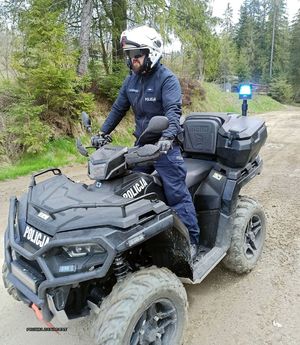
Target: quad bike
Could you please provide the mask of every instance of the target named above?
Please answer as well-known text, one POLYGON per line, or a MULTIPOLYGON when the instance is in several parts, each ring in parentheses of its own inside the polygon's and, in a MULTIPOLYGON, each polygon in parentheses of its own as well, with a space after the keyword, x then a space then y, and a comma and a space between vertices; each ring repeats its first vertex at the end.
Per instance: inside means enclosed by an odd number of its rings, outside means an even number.
MULTIPOLYGON (((70 319, 91 315, 92 333, 97 344, 114 345, 162 344, 167 345, 181 344, 187 315, 187 296, 182 283, 200 283, 219 262, 232 271, 239 273, 249 272, 256 264, 262 252, 266 231, 266 222, 264 212, 257 202, 251 198, 240 195, 240 189, 262 171, 262 161, 258 154, 267 137, 267 131, 263 120, 257 118, 224 113, 192 113, 183 121, 184 137, 182 148, 184 160, 187 170, 186 182, 193 199, 201 231, 200 245, 197 257, 192 261, 188 229, 166 203, 160 179, 156 172, 150 175, 132 170, 137 165, 152 164, 162 154, 154 144, 168 125, 167 119, 161 116, 152 118, 147 128, 142 135, 137 146, 132 148, 112 146, 107 139, 97 136, 92 137, 92 146, 97 149, 89 156, 88 175, 95 182, 89 185, 73 181, 54 168, 32 175, 28 190, 18 201, 16 197, 10 199, 9 219, 5 237, 5 262, 3 266, 3 277, 5 286, 11 295, 31 307, 48 322, 54 318, 63 324, 70 319), (36 181, 46 172, 54 175, 44 181, 36 181)), ((82 154, 87 155, 87 151, 78 140, 77 146, 82 154)), ((89 119, 85 114, 84 119, 85 126, 90 129, 89 119)))

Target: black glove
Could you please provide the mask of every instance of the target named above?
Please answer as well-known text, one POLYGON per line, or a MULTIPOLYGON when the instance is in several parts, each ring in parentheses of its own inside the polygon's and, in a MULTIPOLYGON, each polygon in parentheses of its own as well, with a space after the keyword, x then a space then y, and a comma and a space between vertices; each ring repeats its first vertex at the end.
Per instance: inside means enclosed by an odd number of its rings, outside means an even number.
POLYGON ((99 135, 106 140, 106 143, 110 143, 112 142, 112 138, 110 134, 106 134, 103 132, 99 132, 99 135))
POLYGON ((99 132, 99 133, 91 138, 91 142, 92 146, 98 148, 108 143, 112 142, 112 137, 108 134, 102 133, 104 132, 99 132))
POLYGON ((163 152, 167 153, 167 151, 171 148, 172 148, 173 139, 168 138, 164 137, 161 137, 158 142, 157 144, 159 148, 160 151, 163 152))

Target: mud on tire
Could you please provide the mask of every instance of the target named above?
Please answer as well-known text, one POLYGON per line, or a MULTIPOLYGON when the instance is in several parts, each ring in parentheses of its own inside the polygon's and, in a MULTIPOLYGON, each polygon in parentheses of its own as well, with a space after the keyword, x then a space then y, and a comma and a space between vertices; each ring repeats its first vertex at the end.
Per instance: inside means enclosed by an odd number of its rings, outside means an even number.
POLYGON ((266 218, 262 207, 252 198, 244 196, 239 196, 235 217, 233 221, 233 231, 231 245, 222 263, 228 269, 237 273, 246 273, 251 271, 255 266, 261 255, 266 235, 266 218))
POLYGON ((186 292, 182 284, 177 277, 166 268, 159 269, 155 267, 151 267, 134 273, 126 277, 124 281, 117 283, 114 287, 111 293, 102 303, 98 314, 92 326, 92 335, 98 345, 131 345, 159 343, 163 345, 181 345, 187 317, 187 297, 186 292))

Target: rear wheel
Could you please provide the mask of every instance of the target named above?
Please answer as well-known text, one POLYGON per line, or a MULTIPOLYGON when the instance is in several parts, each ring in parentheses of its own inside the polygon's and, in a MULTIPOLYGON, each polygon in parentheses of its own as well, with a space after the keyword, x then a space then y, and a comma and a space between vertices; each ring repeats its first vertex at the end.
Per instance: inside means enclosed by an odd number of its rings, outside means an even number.
POLYGON ((230 270, 239 273, 243 273, 250 272, 255 266, 261 255, 266 235, 266 218, 263 209, 254 199, 244 196, 240 196, 238 201, 235 218, 233 224, 233 231, 231 245, 226 256, 223 261, 223 265, 230 270))
POLYGON ((180 345, 182 342, 183 333, 186 322, 187 314, 187 297, 186 292, 182 284, 177 277, 166 268, 159 269, 154 267, 151 267, 128 276, 123 282, 117 283, 110 295, 102 302, 99 312, 93 326, 93 335, 97 344, 106 345, 180 345))

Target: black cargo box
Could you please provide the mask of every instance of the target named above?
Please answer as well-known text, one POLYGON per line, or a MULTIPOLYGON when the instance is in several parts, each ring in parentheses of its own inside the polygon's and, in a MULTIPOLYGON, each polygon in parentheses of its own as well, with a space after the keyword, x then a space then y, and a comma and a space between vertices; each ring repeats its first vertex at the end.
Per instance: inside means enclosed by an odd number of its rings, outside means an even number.
POLYGON ((247 117, 236 114, 226 113, 192 113, 186 119, 184 123, 184 151, 193 156, 198 155, 202 158, 206 156, 209 159, 216 159, 222 164, 232 168, 242 168, 250 162, 255 159, 260 149, 265 142, 267 137, 267 130, 263 120, 255 117, 247 117))
POLYGON ((264 120, 255 117, 241 116, 240 117, 231 119, 223 124, 218 133, 217 147, 216 151, 218 159, 224 165, 234 168, 239 168, 243 167, 248 163, 254 160, 257 156, 267 137, 267 131, 264 120))

